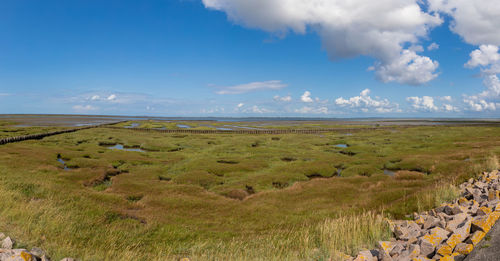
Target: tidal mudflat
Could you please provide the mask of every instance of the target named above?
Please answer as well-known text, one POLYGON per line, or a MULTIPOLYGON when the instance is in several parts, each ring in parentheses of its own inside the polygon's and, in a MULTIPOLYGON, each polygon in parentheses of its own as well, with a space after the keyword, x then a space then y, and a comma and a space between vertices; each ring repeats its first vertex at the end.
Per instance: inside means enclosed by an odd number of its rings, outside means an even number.
MULTIPOLYGON (((141 128, 169 128, 185 124, 194 128, 204 128, 205 121, 142 121, 134 119, 120 124, 123 128, 96 128, 0 146, 0 230, 9 234, 27 247, 36 246, 43 248, 53 257, 73 256, 86 260, 119 259, 128 260, 165 260, 188 257, 194 260, 239 260, 246 259, 285 260, 324 260, 342 253, 354 255, 361 249, 373 247, 378 240, 390 238, 390 232, 382 217, 406 218, 408 214, 429 209, 458 195, 454 186, 489 169, 497 168, 500 154, 500 128, 494 126, 417 126, 389 129, 368 129, 363 125, 356 125, 360 130, 346 136, 345 130, 314 134, 203 134, 147 132, 124 128, 137 122, 141 128), (119 145, 142 152, 107 148, 119 145), (386 175, 383 171, 391 171, 395 175, 386 175)), ((314 126, 338 126, 327 122, 309 122, 302 126, 298 122, 292 128, 310 128, 314 126)), ((229 125, 262 128, 262 123, 233 122, 229 125)), ((266 122, 267 126, 291 127, 282 123, 266 122)))

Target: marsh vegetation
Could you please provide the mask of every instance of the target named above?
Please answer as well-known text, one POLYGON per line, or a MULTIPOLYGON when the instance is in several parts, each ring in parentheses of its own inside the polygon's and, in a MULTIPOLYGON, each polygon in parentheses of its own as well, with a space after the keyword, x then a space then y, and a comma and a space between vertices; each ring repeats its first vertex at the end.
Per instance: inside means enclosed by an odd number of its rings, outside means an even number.
MULTIPOLYGON (((404 218, 413 212, 430 208, 457 195, 453 185, 489 169, 497 168, 500 154, 500 128, 491 126, 448 127, 440 126, 423 126, 393 130, 368 130, 347 134, 340 132, 316 134, 251 135, 239 134, 168 134, 152 132, 139 132, 126 128, 116 129, 96 128, 34 140, 0 146, 0 228, 28 246, 36 245, 48 250, 52 257, 76 256, 85 260, 121 259, 126 260, 164 260, 188 256, 195 260, 325 260, 330 257, 339 257, 341 253, 352 254, 390 235, 383 217, 404 218), (394 175, 386 175, 383 171, 392 171, 394 175), (121 149, 108 149, 119 144, 121 149)), ((123 127, 137 123, 149 128, 175 127, 184 122, 122 122, 123 127)), ((202 122, 188 122, 192 128, 204 128, 202 122)))

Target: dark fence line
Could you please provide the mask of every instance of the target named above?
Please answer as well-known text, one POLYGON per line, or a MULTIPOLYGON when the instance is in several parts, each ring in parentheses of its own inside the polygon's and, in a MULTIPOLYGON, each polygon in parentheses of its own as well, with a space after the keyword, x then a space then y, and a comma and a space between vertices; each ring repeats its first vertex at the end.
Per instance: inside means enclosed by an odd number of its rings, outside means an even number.
POLYGON ((41 139, 46 137, 51 136, 67 133, 70 133, 82 130, 100 127, 104 127, 109 126, 120 123, 122 122, 112 122, 114 123, 109 123, 97 125, 93 125, 84 127, 77 128, 51 132, 34 134, 20 136, 3 138, 4 139, 0 139, 0 145, 2 145, 10 143, 23 141, 30 140, 41 139))
MULTIPOLYGON (((279 130, 275 129, 269 130, 210 130, 184 129, 163 129, 141 128, 127 128, 111 126, 105 126, 106 128, 115 129, 120 129, 147 132, 171 133, 178 134, 315 134, 329 132, 353 132, 371 130, 388 130, 397 129, 394 127, 383 127, 361 128, 335 128, 313 129, 287 129, 279 130)), ((405 126, 401 128, 408 128, 405 126)))

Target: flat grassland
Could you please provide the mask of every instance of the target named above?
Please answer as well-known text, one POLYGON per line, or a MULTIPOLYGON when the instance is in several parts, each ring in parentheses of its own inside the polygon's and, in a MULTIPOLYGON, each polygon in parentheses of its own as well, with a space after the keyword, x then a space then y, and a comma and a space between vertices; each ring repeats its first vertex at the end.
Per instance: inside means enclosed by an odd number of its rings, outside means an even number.
MULTIPOLYGON (((391 236, 382 217, 404 218, 413 212, 428 209, 457 195, 453 186, 483 171, 498 167, 500 152, 500 128, 493 126, 423 126, 363 131, 364 126, 357 126, 360 130, 350 133, 343 131, 315 134, 252 135, 246 134, 168 134, 157 132, 140 132, 128 129, 97 128, 0 146, 0 231, 13 235, 24 247, 37 246, 47 250, 52 257, 74 256, 86 260, 172 260, 187 256, 194 260, 325 260, 338 257, 340 253, 353 254, 363 247, 369 247, 377 241, 391 236)), ((137 123, 146 128, 175 128, 179 124, 146 121, 137 123)), ((191 127, 208 127, 201 122, 190 122, 191 127)), ((131 126, 132 122, 125 122, 117 126, 131 126)), ((325 123, 309 123, 316 127, 325 123)))

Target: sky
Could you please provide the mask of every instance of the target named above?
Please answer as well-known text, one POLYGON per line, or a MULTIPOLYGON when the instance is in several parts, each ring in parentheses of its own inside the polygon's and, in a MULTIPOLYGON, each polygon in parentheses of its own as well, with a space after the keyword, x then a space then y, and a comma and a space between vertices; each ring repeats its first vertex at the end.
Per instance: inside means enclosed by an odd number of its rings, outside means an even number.
POLYGON ((177 116, 276 117, 443 117, 500 118, 500 5, 497 0, 350 0, 71 0, 1 0, 0 5, 0 114, 22 113, 177 116))

